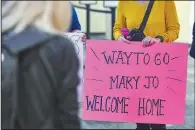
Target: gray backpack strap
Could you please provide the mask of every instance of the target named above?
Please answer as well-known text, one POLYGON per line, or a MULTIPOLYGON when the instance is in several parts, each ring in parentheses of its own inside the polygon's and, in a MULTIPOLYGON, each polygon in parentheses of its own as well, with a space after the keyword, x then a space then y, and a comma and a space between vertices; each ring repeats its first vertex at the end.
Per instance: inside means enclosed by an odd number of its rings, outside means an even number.
POLYGON ((23 32, 16 35, 10 38, 11 39, 3 40, 3 42, 2 47, 10 51, 11 53, 16 54, 17 54, 25 50, 27 50, 33 47, 38 46, 45 43, 50 39, 51 39, 55 36, 53 36, 49 34, 37 31, 38 32, 36 32, 32 30, 26 30, 28 31, 23 31, 23 32))

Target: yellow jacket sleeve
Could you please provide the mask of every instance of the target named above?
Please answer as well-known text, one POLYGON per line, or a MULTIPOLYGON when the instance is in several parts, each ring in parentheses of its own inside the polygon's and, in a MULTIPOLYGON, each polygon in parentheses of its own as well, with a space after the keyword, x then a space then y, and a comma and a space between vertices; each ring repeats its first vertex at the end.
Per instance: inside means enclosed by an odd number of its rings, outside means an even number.
POLYGON ((174 1, 166 1, 165 6, 165 20, 166 28, 166 32, 162 34, 159 34, 157 35, 163 37, 165 43, 166 42, 173 42, 178 38, 180 29, 180 25, 178 21, 178 17, 176 8, 175 3, 174 1))
POLYGON ((119 1, 117 8, 117 15, 115 24, 113 28, 113 36, 116 41, 120 36, 122 36, 121 30, 122 28, 126 28, 126 24, 125 17, 124 17, 122 9, 123 9, 122 5, 122 1, 119 1))

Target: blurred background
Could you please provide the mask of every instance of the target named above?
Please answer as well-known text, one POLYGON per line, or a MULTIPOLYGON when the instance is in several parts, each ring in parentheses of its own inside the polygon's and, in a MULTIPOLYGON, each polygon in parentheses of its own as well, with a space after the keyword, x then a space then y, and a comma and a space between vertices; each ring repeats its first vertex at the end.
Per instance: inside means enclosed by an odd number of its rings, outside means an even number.
MULTIPOLYGON (((72 1, 73 5, 74 5, 77 12, 82 29, 82 31, 87 32, 87 13, 88 11, 90 15, 89 19, 90 23, 90 38, 95 39, 93 38, 97 38, 97 36, 105 39, 111 39, 112 35, 111 36, 112 28, 112 15, 114 15, 114 14, 109 7, 110 7, 112 6, 114 9, 116 6, 114 7, 117 3, 116 1, 109 1, 110 3, 113 2, 113 4, 109 4, 109 6, 108 8, 108 1, 105 5, 105 1, 94 1, 88 2, 76 1, 72 1), (89 9, 87 9, 85 5, 86 3, 90 3, 91 4, 89 9)), ((180 42, 191 43, 192 37, 192 30, 194 19, 194 1, 175 1, 178 13, 179 20, 181 28, 180 33, 179 39, 176 41, 180 42)))

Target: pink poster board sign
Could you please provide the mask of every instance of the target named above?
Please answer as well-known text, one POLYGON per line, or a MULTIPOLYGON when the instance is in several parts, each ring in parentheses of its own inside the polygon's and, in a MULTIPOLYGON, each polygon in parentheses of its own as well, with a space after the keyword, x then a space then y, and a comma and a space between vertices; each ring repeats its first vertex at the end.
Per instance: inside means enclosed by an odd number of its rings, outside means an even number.
POLYGON ((141 43, 136 43, 128 44, 116 41, 100 40, 91 40, 87 41, 86 60, 86 66, 84 84, 85 84, 83 102, 83 111, 82 115, 84 120, 108 121, 113 122, 123 122, 146 123, 173 124, 184 124, 185 102, 186 91, 187 71, 188 45, 184 44, 156 44, 150 47, 144 48, 141 43))

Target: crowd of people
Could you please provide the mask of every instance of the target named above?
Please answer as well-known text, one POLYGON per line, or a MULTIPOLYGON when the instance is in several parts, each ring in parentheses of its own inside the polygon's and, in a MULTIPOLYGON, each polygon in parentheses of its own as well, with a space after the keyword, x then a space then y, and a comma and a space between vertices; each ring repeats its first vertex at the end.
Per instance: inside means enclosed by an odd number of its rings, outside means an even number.
MULTIPOLYGON (((4 1, 2 7, 2 55, 4 58, 2 61, 2 106, 2 121, 1 125, 3 129, 13 129, 17 128, 22 129, 50 129, 54 128, 65 129, 81 129, 78 113, 79 107, 77 99, 77 92, 76 88, 80 81, 77 73, 79 66, 79 62, 74 48, 71 42, 67 38, 63 36, 63 32, 68 32, 81 33, 81 26, 77 14, 73 5, 68 1, 4 1)), ((136 40, 143 43, 143 45, 148 47, 153 44, 160 43, 172 43, 179 37, 180 27, 176 7, 174 1, 154 1, 147 23, 140 35, 143 33, 144 37, 136 40)), ((116 21, 113 30, 113 35, 115 40, 121 41, 130 44, 133 37, 135 36, 134 31, 138 31, 151 1, 142 1, 118 1, 116 21)), ((166 129, 166 124, 147 124, 137 123, 137 129, 166 129)), ((189 54, 195 59, 195 26, 193 29, 193 43, 189 54)), ((86 36, 84 35, 82 39, 86 43, 86 36)))

